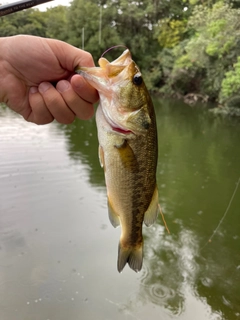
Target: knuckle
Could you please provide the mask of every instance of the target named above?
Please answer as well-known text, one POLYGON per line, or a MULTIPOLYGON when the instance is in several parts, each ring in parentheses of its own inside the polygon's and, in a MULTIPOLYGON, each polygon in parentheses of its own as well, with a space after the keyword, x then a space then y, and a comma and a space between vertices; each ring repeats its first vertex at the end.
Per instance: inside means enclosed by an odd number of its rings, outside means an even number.
POLYGON ((93 61, 93 57, 91 53, 87 52, 86 53, 86 60, 93 62, 91 61, 93 61))
POLYGON ((62 102, 60 98, 60 93, 59 96, 54 94, 53 95, 49 95, 48 97, 47 94, 44 98, 44 100, 47 106, 52 106, 60 104, 62 102))

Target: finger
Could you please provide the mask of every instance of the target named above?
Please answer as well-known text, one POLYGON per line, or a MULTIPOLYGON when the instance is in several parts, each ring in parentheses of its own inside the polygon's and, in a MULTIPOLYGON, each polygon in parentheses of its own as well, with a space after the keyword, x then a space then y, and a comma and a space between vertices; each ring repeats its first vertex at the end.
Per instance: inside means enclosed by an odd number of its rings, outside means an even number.
POLYGON ((94 109, 92 103, 90 103, 82 99, 73 89, 70 83, 66 80, 62 80, 57 83, 56 88, 61 94, 64 100, 68 106, 74 113, 77 117, 83 120, 86 120, 92 117, 94 113, 94 109))
POLYGON ((41 125, 51 123, 54 119, 52 115, 46 106, 44 101, 41 95, 38 91, 37 87, 31 87, 29 93, 29 102, 31 109, 31 113, 27 116, 26 120, 33 123, 41 125))
POLYGON ((83 50, 79 49, 64 42, 57 40, 53 41, 53 39, 46 39, 46 40, 51 48, 55 55, 61 63, 60 64, 64 70, 65 69, 71 71, 71 72, 78 66, 94 67, 94 61, 92 56, 90 53, 83 50))
POLYGON ((91 103, 95 103, 99 100, 99 96, 97 90, 88 84, 82 76, 78 75, 73 75, 71 79, 71 84, 73 88, 80 97, 86 101, 91 103))
POLYGON ((59 122, 64 124, 68 124, 73 122, 75 118, 75 115, 72 110, 68 107, 63 98, 61 95, 51 83, 47 82, 42 82, 38 87, 46 106, 55 119, 59 122))

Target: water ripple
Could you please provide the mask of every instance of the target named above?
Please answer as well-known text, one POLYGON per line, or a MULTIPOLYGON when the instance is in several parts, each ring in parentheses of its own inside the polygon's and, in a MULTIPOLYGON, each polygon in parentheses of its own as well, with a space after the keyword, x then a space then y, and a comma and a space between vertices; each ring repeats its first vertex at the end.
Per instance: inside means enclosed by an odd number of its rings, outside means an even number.
POLYGON ((174 298, 176 294, 175 290, 174 290, 159 283, 157 283, 151 286, 150 287, 151 301, 154 303, 159 304, 160 301, 167 301, 170 299, 174 298))

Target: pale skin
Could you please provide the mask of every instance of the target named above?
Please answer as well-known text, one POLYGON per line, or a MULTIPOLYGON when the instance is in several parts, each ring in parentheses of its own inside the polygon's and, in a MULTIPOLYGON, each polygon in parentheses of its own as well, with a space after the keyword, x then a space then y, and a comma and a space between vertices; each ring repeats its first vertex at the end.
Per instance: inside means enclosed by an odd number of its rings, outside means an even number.
POLYGON ((21 115, 27 121, 37 124, 46 124, 51 122, 55 119, 61 123, 68 124, 74 121, 75 117, 85 120, 91 118, 94 112, 93 104, 98 101, 98 94, 96 90, 87 83, 81 76, 74 73, 74 69, 78 66, 93 67, 94 63, 91 54, 58 40, 24 35, 0 38, 0 102, 4 102, 10 108, 21 115))

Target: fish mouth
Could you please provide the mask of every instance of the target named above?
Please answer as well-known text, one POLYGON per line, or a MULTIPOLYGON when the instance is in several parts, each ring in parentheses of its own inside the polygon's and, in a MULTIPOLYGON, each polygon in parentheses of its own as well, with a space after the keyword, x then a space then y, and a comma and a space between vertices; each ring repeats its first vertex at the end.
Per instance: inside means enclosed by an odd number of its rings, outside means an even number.
MULTIPOLYGON (((113 97, 114 92, 113 87, 120 81, 126 77, 125 71, 132 60, 131 55, 128 49, 122 53, 122 55, 115 60, 110 62, 105 58, 101 57, 99 60, 99 67, 84 67, 78 66, 74 71, 79 74, 92 86, 99 92, 101 102, 101 96, 110 101, 113 97)), ((114 120, 114 114, 105 108, 103 108, 100 103, 99 107, 101 107, 104 116, 106 121, 109 125, 112 131, 121 135, 125 135, 134 134, 133 130, 130 130, 114 120)), ((122 114, 122 121, 126 117, 122 114)))
POLYGON ((107 92, 108 90, 108 82, 109 82, 105 73, 104 70, 99 67, 94 67, 90 68, 86 67, 77 67, 75 70, 75 72, 83 77, 86 81, 87 82, 97 90, 100 92, 107 92))
POLYGON ((99 67, 84 67, 78 66, 75 68, 75 72, 83 76, 88 83, 94 87, 98 91, 108 95, 112 84, 118 82, 118 77, 131 62, 131 55, 128 49, 122 53, 122 55, 115 60, 110 63, 106 58, 102 57, 99 60, 99 67))

